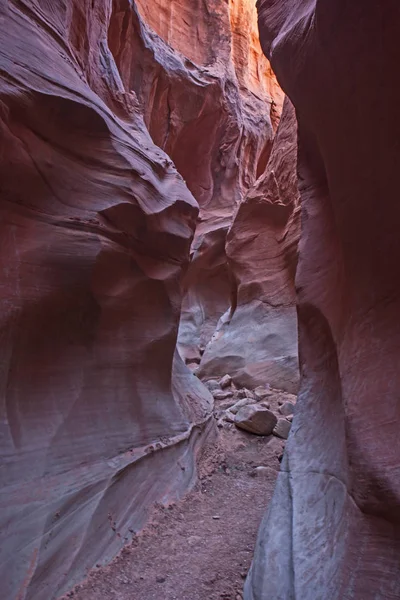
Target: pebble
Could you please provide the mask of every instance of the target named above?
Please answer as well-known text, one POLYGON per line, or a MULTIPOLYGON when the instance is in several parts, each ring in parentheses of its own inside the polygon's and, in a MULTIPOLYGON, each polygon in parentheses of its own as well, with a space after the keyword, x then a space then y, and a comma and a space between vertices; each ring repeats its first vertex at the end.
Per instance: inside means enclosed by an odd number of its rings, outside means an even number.
POLYGON ((233 393, 231 391, 225 390, 214 390, 213 389, 212 394, 215 400, 225 400, 225 399, 233 397, 233 393))
POLYGON ((230 412, 236 414, 239 410, 241 408, 246 405, 251 404, 251 399, 246 397, 239 400, 234 404, 229 407, 230 412))
POLYGON ((232 382, 232 380, 231 376, 227 374, 228 375, 226 375, 220 379, 219 384, 222 389, 226 388, 230 386, 232 382))
POLYGON ((229 410, 227 410, 224 415, 225 420, 231 423, 234 423, 235 421, 235 414, 229 410))
POLYGON ((267 477, 270 475, 276 476, 276 471, 266 466, 259 466, 255 468, 255 475, 258 477, 267 477))
POLYGON ((273 430, 273 434, 283 439, 287 439, 289 435, 291 427, 291 423, 286 419, 284 418, 280 418, 276 424, 273 430))
POLYGON ((157 577, 156 578, 156 582, 160 584, 165 582, 166 580, 166 578, 164 577, 159 576, 157 577))
POLYGON ((205 382, 205 385, 211 392, 215 390, 221 390, 219 383, 217 380, 210 380, 205 382))
POLYGON ((293 415, 295 407, 291 402, 285 402, 280 406, 279 411, 282 415, 287 417, 288 416, 293 415))
POLYGON ((261 400, 265 398, 270 396, 273 392, 268 388, 261 386, 257 386, 259 387, 255 388, 254 393, 255 397, 259 400, 261 400))

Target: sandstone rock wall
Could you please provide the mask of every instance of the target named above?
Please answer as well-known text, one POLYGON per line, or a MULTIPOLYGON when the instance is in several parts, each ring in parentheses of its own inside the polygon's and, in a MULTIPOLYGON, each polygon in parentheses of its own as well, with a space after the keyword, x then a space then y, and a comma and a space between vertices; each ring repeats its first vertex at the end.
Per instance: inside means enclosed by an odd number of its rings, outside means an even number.
MULTIPOLYGON (((126 74, 125 86, 137 93, 147 126, 155 143, 166 151, 173 160, 200 206, 200 216, 192 249, 190 266, 185 279, 185 293, 179 337, 179 350, 187 362, 199 363, 203 352, 214 334, 220 318, 237 303, 236 276, 226 250, 226 239, 238 207, 257 180, 265 171, 282 108, 283 96, 259 43, 255 4, 248 0, 195 2, 187 0, 172 3, 161 0, 150 3, 141 0, 135 3, 128 19, 127 14, 128 0, 118 0, 114 6, 109 42, 121 71, 126 74)), ((243 342, 236 362, 227 365, 237 380, 246 380, 243 375, 250 357, 243 352, 243 342)), ((219 364, 215 370, 207 359, 202 368, 203 375, 224 374, 226 369, 219 364)), ((264 347, 270 343, 266 338, 259 345, 258 351, 266 363, 264 347)), ((260 376, 263 369, 258 365, 259 379, 266 381, 272 372, 260 376)), ((273 383, 278 383, 288 375, 282 371, 280 380, 275 378, 273 383)), ((291 322, 292 336, 296 337, 296 326, 291 322)), ((269 355, 278 352, 276 345, 269 355)), ((290 354, 286 349, 278 356, 290 354)), ((254 316, 254 324, 262 316, 254 316)))
MULTIPOLYGON (((199 207, 166 154, 154 145, 140 117, 136 98, 127 85, 127 68, 113 56, 115 49, 107 40, 116 27, 112 1, 66 0, 0 1, 0 219, 1 387, 0 599, 52 600, 85 576, 87 569, 110 560, 143 524, 153 503, 178 498, 195 480, 195 454, 206 437, 212 401, 210 394, 174 354, 181 306, 181 277, 186 266, 199 207)), ((126 11, 120 26, 120 35, 132 13, 126 11)))
POLYGON ((234 291, 232 304, 207 347, 200 366, 199 375, 218 375, 222 370, 233 374, 236 380, 245 386, 252 387, 266 383, 293 393, 298 390, 297 326, 295 302, 294 278, 297 262, 297 249, 299 234, 299 199, 296 174, 297 132, 295 113, 290 101, 286 99, 282 116, 266 170, 249 191, 238 209, 228 235, 226 249, 234 291))
POLYGON ((398 185, 400 121, 399 111, 400 87, 395 77, 400 59, 399 33, 400 9, 398 2, 355 2, 316 0, 258 1, 262 44, 282 85, 296 107, 299 124, 299 178, 302 203, 302 231, 297 282, 299 305, 301 388, 292 429, 272 503, 260 530, 254 563, 246 584, 245 600, 283 599, 320 600, 386 600, 400 597, 400 575, 398 559, 400 549, 399 392, 400 387, 398 314, 400 309, 400 290, 395 268, 400 256, 398 185))

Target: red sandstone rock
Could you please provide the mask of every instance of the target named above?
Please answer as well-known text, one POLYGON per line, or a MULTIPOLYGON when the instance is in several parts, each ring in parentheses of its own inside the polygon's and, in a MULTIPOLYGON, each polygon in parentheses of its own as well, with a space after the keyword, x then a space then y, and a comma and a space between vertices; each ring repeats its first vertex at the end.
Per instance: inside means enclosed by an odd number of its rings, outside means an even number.
POLYGON ((168 0, 138 1, 130 14, 130 19, 125 18, 128 0, 117 0, 114 5, 109 36, 109 42, 121 71, 126 89, 135 89, 149 130, 155 143, 166 151, 173 160, 200 206, 200 217, 192 249, 192 261, 185 278, 186 293, 183 305, 179 339, 180 352, 187 362, 200 362, 201 354, 213 335, 219 319, 229 309, 232 298, 232 278, 225 250, 226 236, 239 203, 265 169, 282 106, 283 95, 259 44, 255 5, 247 0, 237 0, 233 3, 210 0, 201 3, 185 0, 172 3, 168 0))
POLYGON ((290 102, 286 100, 282 117, 273 145, 271 155, 264 175, 260 177, 239 207, 228 236, 226 249, 235 289, 234 303, 231 310, 207 347, 201 362, 200 375, 215 376, 227 370, 240 384, 252 387, 266 383, 296 393, 298 385, 297 335, 294 278, 297 261, 297 248, 299 233, 299 203, 296 171, 297 131, 294 110, 290 102))
MULTIPOLYGON (((180 279, 187 262, 198 206, 168 157, 154 145, 143 124, 122 63, 117 66, 107 41, 108 25, 117 28, 109 0, 9 1, 0 5, 0 67, 1 295, 1 387, 0 600, 52 600, 86 575, 87 569, 110 560, 143 524, 154 502, 179 497, 195 480, 195 455, 204 437, 198 437, 210 414, 212 397, 174 354, 181 303, 180 279)), ((131 17, 125 2, 124 24, 131 17)), ((119 21, 121 37, 126 32, 119 21)))
POLYGON ((154 141, 170 155, 200 205, 200 218, 192 247, 191 263, 185 278, 185 291, 179 334, 179 349, 186 362, 195 365, 201 363, 200 373, 205 377, 222 375, 228 369, 240 384, 252 386, 271 381, 273 385, 292 391, 297 389, 297 330, 294 306, 293 279, 297 241, 297 192, 295 174, 295 151, 296 129, 293 114, 287 116, 274 149, 274 156, 267 176, 256 182, 265 171, 282 108, 283 95, 259 44, 255 5, 247 0, 232 2, 209 0, 201 4, 186 0, 173 3, 161 0, 150 3, 140 0, 126 19, 127 0, 119 0, 114 4, 108 40, 122 73, 125 86, 137 93, 146 123, 154 141), (269 266, 267 275, 263 272, 264 262, 269 266), (226 249, 226 237, 231 227, 226 249), (231 228, 236 213, 235 225, 231 228))
POLYGON ((400 292, 397 270, 400 254, 398 184, 400 161, 398 142, 400 135, 400 87, 396 78, 400 57, 400 7, 398 2, 301 0, 274 1, 260 0, 259 5, 262 42, 281 83, 295 105, 299 120, 299 171, 303 226, 297 282, 299 303, 300 349, 302 380, 298 406, 272 503, 260 531, 254 563, 246 585, 245 600, 283 599, 320 600, 383 600, 400 598, 400 575, 398 559, 400 550, 399 333, 400 292))

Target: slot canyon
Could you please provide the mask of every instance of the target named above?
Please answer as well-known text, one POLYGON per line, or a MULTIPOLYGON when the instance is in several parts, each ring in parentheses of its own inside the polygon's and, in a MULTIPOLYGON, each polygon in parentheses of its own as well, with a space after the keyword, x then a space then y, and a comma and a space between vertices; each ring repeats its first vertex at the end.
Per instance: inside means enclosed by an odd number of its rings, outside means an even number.
POLYGON ((400 292, 393 268, 400 257, 400 206, 396 209, 400 129, 400 86, 393 77, 400 59, 400 4, 395 0, 0 0, 0 302, 1 306, 0 533, 0 600, 400 600, 400 372, 396 309, 400 311, 400 292))

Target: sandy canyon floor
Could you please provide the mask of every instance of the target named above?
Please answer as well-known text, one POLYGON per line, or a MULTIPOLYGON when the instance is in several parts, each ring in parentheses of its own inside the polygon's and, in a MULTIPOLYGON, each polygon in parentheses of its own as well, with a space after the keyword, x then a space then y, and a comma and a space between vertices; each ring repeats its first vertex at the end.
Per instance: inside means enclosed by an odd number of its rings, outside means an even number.
POLYGON ((199 480, 196 486, 182 501, 167 507, 155 506, 151 521, 130 546, 126 547, 110 565, 93 570, 85 581, 64 597, 81 600, 241 600, 243 583, 251 563, 258 528, 272 494, 285 441, 274 436, 261 437, 240 430, 233 424, 227 423, 219 430, 217 443, 204 454, 199 465, 199 480))

